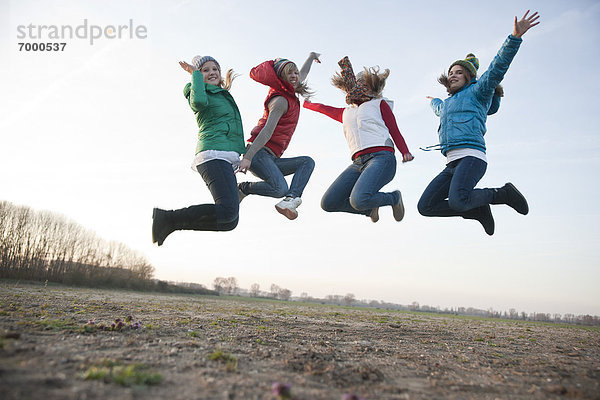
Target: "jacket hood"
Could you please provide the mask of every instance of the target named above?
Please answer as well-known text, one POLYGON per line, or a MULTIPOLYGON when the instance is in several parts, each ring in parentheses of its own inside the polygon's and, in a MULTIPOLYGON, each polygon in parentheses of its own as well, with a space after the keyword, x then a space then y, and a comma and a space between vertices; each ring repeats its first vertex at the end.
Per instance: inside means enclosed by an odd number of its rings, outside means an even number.
POLYGON ((250 77, 254 80, 275 90, 289 95, 295 97, 295 91, 293 87, 290 83, 283 80, 275 73, 273 60, 269 60, 264 62, 253 68, 250 72, 250 77))

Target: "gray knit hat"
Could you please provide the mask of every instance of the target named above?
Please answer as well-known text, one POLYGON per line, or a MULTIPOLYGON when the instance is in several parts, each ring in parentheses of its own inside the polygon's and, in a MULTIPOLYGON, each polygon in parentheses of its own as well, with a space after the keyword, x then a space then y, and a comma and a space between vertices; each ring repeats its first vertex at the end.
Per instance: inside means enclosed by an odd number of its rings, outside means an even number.
POLYGON ((216 59, 210 56, 195 56, 192 60, 192 64, 196 69, 200 70, 203 64, 209 61, 210 61, 214 62, 219 70, 220 71, 221 69, 219 64, 216 59))

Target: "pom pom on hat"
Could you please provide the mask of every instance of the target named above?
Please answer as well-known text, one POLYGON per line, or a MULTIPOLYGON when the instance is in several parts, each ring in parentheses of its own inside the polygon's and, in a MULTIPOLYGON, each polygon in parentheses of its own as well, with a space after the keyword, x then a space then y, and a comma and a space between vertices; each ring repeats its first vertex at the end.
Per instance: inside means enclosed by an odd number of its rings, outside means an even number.
POLYGON ((283 58, 278 58, 273 61, 274 63, 274 70, 278 76, 281 76, 281 73, 285 67, 286 66, 291 63, 293 64, 293 62, 287 59, 283 58))
POLYGON ((477 73, 479 66, 479 61, 477 57, 473 53, 469 53, 464 60, 458 60, 452 63, 448 70, 448 73, 454 65, 459 65, 467 69, 473 78, 477 77, 477 73))
POLYGON ((221 69, 219 64, 216 59, 210 56, 195 56, 192 60, 192 64, 196 69, 200 70, 203 64, 209 61, 210 61, 214 62, 219 70, 220 71, 221 69))

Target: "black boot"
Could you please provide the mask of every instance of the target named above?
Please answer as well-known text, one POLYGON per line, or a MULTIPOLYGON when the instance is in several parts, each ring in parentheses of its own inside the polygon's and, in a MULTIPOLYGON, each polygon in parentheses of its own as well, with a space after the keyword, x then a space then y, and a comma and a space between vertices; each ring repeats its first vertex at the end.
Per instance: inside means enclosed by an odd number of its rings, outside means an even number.
POLYGON ((154 208, 153 210, 152 237, 152 242, 157 243, 159 247, 162 245, 167 236, 175 230, 175 227, 172 225, 170 215, 172 211, 163 210, 158 208, 154 208))
POLYGON ((177 230, 218 231, 217 224, 215 206, 212 204, 203 204, 176 210, 163 210, 158 208, 154 208, 153 213, 152 238, 153 243, 157 243, 160 247, 168 235, 177 230))
POLYGON ((505 204, 511 207, 521 214, 526 215, 528 214, 529 210, 528 204, 525 198, 517 189, 512 183, 507 183, 502 187, 494 190, 494 196, 491 204, 505 204))
POLYGON ((486 205, 470 210, 469 210, 461 216, 466 219, 470 219, 479 221, 488 235, 493 235, 495 230, 495 224, 491 210, 490 205, 486 205))

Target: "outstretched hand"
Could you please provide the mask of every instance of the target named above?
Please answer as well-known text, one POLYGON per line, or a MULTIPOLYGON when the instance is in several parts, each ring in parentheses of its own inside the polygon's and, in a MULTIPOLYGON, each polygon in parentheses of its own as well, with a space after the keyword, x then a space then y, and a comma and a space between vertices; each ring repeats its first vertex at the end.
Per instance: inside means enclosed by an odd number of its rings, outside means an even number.
POLYGON ((321 63, 321 60, 320 62, 319 58, 321 55, 320 53, 312 52, 311 51, 310 55, 316 63, 321 63))
POLYGON ((196 70, 197 69, 193 66, 184 61, 180 61, 179 64, 182 68, 183 69, 191 74, 192 74, 194 70, 196 70))
POLYGON ((522 19, 518 21, 516 15, 515 18, 514 23, 513 36, 520 38, 531 28, 539 24, 538 20, 540 16, 536 11, 530 16, 528 17, 530 10, 527 10, 522 19))

